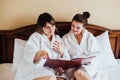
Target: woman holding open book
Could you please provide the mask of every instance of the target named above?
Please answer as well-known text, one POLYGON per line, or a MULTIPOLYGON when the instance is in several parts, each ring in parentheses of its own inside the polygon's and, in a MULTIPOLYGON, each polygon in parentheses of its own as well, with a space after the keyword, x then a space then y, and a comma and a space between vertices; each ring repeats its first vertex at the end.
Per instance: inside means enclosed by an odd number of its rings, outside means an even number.
POLYGON ((24 55, 23 60, 22 58, 20 64, 19 62, 19 67, 17 69, 16 76, 15 80, 63 80, 60 78, 56 77, 55 72, 52 68, 45 67, 44 64, 46 60, 46 59, 50 58, 51 59, 64 59, 64 60, 68 59, 68 60, 70 59, 69 55, 64 49, 62 44, 62 40, 56 33, 55 21, 53 17, 48 13, 44 13, 40 15, 37 22, 37 26, 35 27, 37 27, 36 32, 33 33, 28 40, 25 46, 24 55))
POLYGON ((77 80, 94 80, 96 76, 97 71, 97 67, 100 61, 100 53, 101 51, 97 42, 95 38, 92 33, 91 33, 86 29, 87 23, 88 25, 88 20, 86 20, 90 17, 90 13, 88 12, 83 12, 83 14, 76 14, 73 18, 71 24, 71 29, 67 34, 63 36, 63 41, 70 54, 70 57, 73 58, 79 58, 86 57, 90 56, 90 57, 94 56, 93 58, 89 60, 88 58, 88 61, 90 61, 90 64, 80 66, 80 67, 69 69, 66 71, 66 76, 69 78, 75 78, 77 80), (72 76, 73 75, 75 76, 72 76))

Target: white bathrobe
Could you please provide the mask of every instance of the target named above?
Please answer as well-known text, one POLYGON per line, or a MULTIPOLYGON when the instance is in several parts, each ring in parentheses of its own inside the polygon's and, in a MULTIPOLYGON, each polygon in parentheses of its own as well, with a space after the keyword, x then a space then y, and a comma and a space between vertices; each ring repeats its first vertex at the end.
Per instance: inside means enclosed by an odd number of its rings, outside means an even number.
POLYGON ((69 54, 64 50, 64 53, 62 58, 60 56, 58 52, 54 51, 52 45, 55 40, 57 40, 61 42, 62 44, 62 39, 57 35, 55 35, 53 36, 51 41, 49 41, 46 35, 42 34, 42 35, 36 32, 32 34, 28 40, 25 47, 24 54, 23 60, 22 58, 21 61, 18 68, 17 67, 17 71, 16 75, 15 80, 32 80, 38 77, 41 77, 51 75, 55 75, 53 69, 47 68, 49 67, 44 67, 43 64, 44 66, 45 59, 38 60, 40 61, 36 64, 33 63, 34 58, 37 52, 37 51, 42 50, 46 50, 44 51, 48 52, 49 58, 53 59, 65 59, 69 60, 70 58, 69 54))
POLYGON ((101 50, 96 40, 92 34, 88 31, 85 29, 82 31, 82 34, 83 36, 79 45, 74 35, 71 31, 65 35, 64 35, 62 39, 63 39, 63 42, 64 44, 68 50, 70 54, 71 58, 78 58, 88 56, 95 56, 92 60, 91 58, 91 63, 88 65, 82 65, 81 69, 82 67, 83 71, 84 69, 85 71, 91 79, 92 80, 97 80, 99 79, 95 79, 97 74, 98 74, 97 71, 97 67, 101 60, 101 50))

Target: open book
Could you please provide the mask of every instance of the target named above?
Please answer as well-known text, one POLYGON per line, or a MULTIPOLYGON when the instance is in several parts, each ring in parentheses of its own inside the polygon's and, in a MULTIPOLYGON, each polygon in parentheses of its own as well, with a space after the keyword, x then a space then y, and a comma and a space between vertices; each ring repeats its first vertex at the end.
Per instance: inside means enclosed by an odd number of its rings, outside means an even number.
POLYGON ((92 57, 88 57, 86 58, 77 58, 70 60, 65 60, 51 59, 47 59, 44 65, 44 66, 48 66, 50 68, 57 69, 55 68, 62 67, 63 71, 64 70, 75 67, 80 67, 81 65, 85 65, 91 62, 87 59, 94 58, 92 57), (86 61, 82 61, 85 60, 86 60, 86 61), (88 60, 89 61, 87 61, 87 60, 88 60))

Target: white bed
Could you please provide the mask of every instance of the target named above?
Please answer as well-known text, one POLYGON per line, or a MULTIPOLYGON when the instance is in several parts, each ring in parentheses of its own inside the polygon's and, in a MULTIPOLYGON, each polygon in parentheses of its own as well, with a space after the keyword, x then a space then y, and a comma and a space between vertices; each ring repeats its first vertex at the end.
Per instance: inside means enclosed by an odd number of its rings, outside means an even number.
MULTIPOLYGON (((22 58, 23 54, 20 53, 23 53, 24 46, 26 42, 25 39, 26 41, 29 37, 34 31, 36 27, 36 24, 32 24, 34 25, 30 25, 22 27, 17 29, 11 30, 0 30, 0 49, 1 47, 0 54, 0 80, 13 80, 15 76, 15 69, 17 68, 17 64, 18 64, 20 59, 22 58)), ((100 45, 103 52, 103 56, 102 63, 100 63, 99 68, 99 72, 104 74, 107 75, 107 80, 120 80, 120 75, 119 77, 120 71, 120 30, 113 30, 107 29, 103 27, 95 25, 88 24, 87 29, 95 35, 97 40, 100 45)), ((56 24, 59 32, 60 32, 59 34, 61 37, 66 33, 69 31, 70 27, 70 22, 57 22, 56 24)), ((99 76, 102 77, 104 76, 99 76)))

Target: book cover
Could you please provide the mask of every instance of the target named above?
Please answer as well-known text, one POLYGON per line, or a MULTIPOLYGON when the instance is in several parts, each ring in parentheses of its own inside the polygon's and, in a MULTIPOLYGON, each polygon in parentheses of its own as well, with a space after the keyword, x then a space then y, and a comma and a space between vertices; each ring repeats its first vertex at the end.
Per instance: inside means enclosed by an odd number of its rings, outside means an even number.
POLYGON ((70 60, 66 60, 52 59, 47 59, 47 60, 44 65, 44 66, 48 66, 50 68, 57 69, 55 68, 62 67, 63 71, 64 70, 75 67, 80 67, 81 65, 85 65, 91 62, 89 61, 85 61, 82 63, 83 60, 88 59, 93 57, 90 57, 86 58, 77 58, 70 60))

